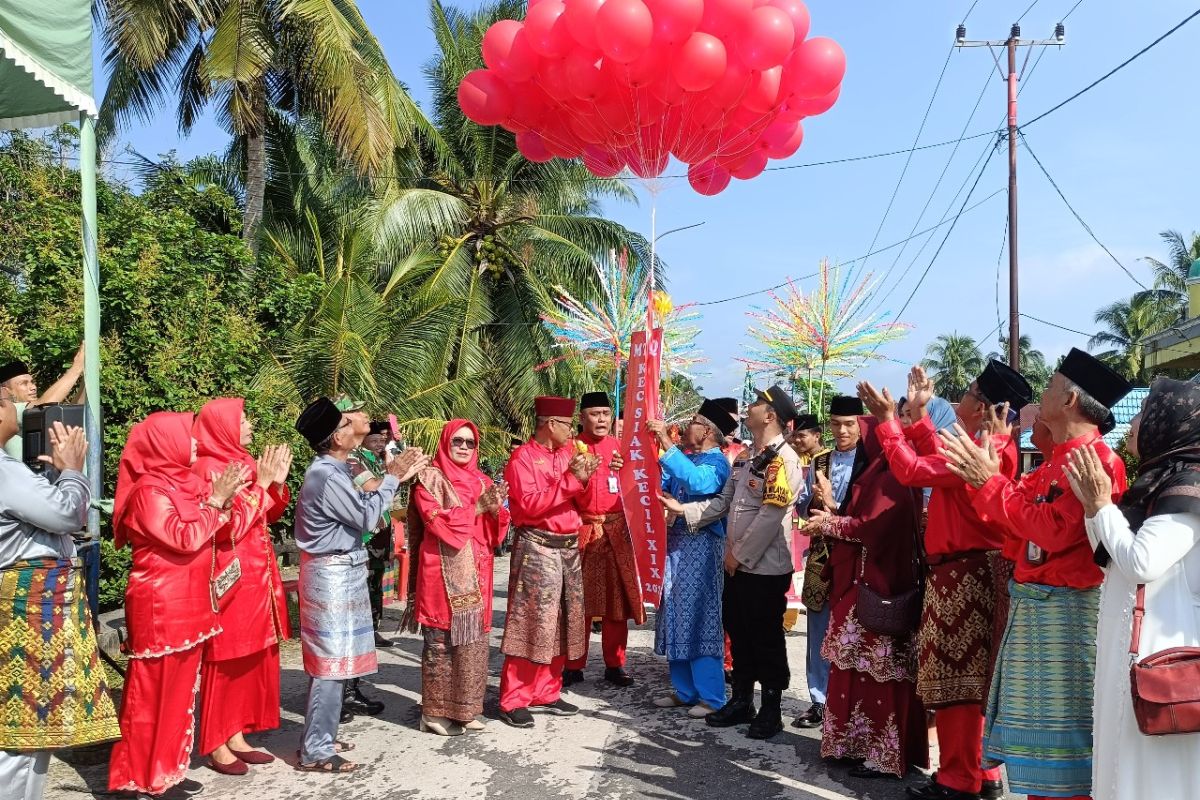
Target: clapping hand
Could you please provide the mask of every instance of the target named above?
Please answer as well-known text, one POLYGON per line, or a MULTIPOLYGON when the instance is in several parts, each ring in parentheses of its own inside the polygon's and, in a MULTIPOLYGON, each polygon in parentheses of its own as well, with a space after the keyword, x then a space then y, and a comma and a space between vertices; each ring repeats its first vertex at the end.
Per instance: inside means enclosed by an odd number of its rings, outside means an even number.
POLYGON ((572 457, 568 463, 568 469, 577 479, 583 483, 587 483, 591 476, 596 470, 599 464, 599 460, 592 456, 584 454, 577 454, 572 457))
POLYGON ((231 463, 220 473, 214 472, 210 473, 212 489, 208 503, 217 508, 224 508, 234 496, 250 485, 250 468, 243 463, 231 463))
POLYGON ((505 492, 501 488, 501 484, 493 484, 482 492, 476 504, 476 513, 479 514, 487 513, 496 514, 501 506, 505 492))
POLYGON ((291 466, 292 458, 290 447, 286 445, 269 445, 257 461, 258 485, 265 490, 274 484, 281 484, 285 482, 291 466))
POLYGON ((920 366, 913 366, 908 376, 907 400, 913 407, 913 412, 917 409, 923 409, 928 405, 934 394, 934 384, 928 377, 924 369, 920 366))
POLYGON ((418 447, 408 447, 387 464, 387 472, 395 477, 402 483, 409 481, 430 463, 431 458, 418 447))
POLYGON ((66 427, 60 422, 54 422, 49 432, 49 437, 52 449, 52 456, 39 456, 39 461, 51 464, 55 469, 61 472, 68 470, 79 472, 83 471, 88 446, 82 428, 76 427, 66 427))
POLYGON ((981 424, 981 434, 986 436, 997 434, 1011 434, 1013 426, 1009 424, 1008 419, 1010 404, 1007 402, 987 408, 985 410, 981 424))
POLYGON ((623 457, 619 451, 613 453, 609 466, 610 470, 614 471, 619 471, 623 468, 624 462, 623 457))
POLYGON ((1070 487, 1083 506, 1087 517, 1091 518, 1106 506, 1111 504, 1112 480, 1105 470, 1093 445, 1089 444, 1071 451, 1068 455, 1069 462, 1064 468, 1070 487))
POLYGON ((869 413, 873 415, 879 422, 884 423, 891 421, 895 415, 896 404, 886 387, 881 392, 875 389, 870 382, 865 381, 857 384, 857 394, 869 413))
MULTIPOLYGON (((819 471, 814 473, 814 497, 819 501, 819 508, 827 510, 831 510, 835 508, 837 504, 830 480, 824 473, 819 471)), ((812 512, 810 512, 810 520, 812 516, 812 512)))
POLYGON ((1000 458, 990 437, 988 436, 984 447, 977 446, 960 424, 955 423, 953 431, 942 431, 944 446, 941 451, 948 461, 947 466, 950 471, 975 488, 981 488, 992 476, 1000 474, 1000 458))

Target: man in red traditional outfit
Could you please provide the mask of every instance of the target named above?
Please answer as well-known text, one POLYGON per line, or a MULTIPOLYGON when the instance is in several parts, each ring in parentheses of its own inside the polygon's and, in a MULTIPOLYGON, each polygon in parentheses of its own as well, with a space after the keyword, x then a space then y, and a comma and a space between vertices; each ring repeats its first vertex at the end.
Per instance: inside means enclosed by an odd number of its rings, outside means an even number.
MULTIPOLYGON (((612 404, 606 392, 591 392, 583 395, 580 404, 582 432, 576 440, 585 446, 588 454, 600 459, 597 470, 583 491, 573 498, 583 523, 579 533, 579 548, 581 552, 585 619, 602 618, 601 635, 606 681, 621 687, 632 685, 633 680, 624 670, 629 621, 640 624, 646 621, 632 539, 625 520, 617 474, 623 465, 619 441, 609 434, 613 418, 612 404)), ((583 657, 566 662, 562 685, 568 686, 583 680, 583 670, 587 660, 588 640, 585 636, 583 657)))
POLYGON ((1041 419, 1051 431, 1056 444, 1049 462, 1017 483, 1001 474, 1001 461, 993 443, 981 449, 962 431, 945 441, 950 470, 973 486, 972 499, 976 511, 1005 528, 1004 556, 1015 562, 1009 614, 989 691, 984 728, 984 756, 990 764, 1005 763, 1011 790, 1031 797, 1088 798, 1091 789, 1093 692, 1099 587, 1103 579, 1085 531, 1083 507, 1067 485, 1064 469, 1071 451, 1092 444, 1112 479, 1114 503, 1126 489, 1125 464, 1102 442, 1102 432, 1113 424, 1110 408, 1128 392, 1131 384, 1094 357, 1072 348, 1041 396, 1041 419))
POLYGON ((535 398, 536 428, 532 439, 514 451, 503 474, 510 487, 509 504, 514 533, 506 624, 501 648, 505 656, 500 689, 500 711, 505 721, 515 727, 533 727, 531 708, 567 717, 578 712, 578 708, 560 698, 564 663, 582 657, 587 628, 583 605, 583 588, 578 543, 581 518, 575 503, 600 463, 596 457, 579 453, 568 445, 573 429, 574 400, 558 397, 535 398))
MULTIPOLYGON (((927 710, 934 710, 940 751, 939 770, 928 783, 907 788, 908 794, 921 800, 975 796, 997 799, 1004 794, 998 768, 982 770, 983 710, 999 639, 995 635, 997 615, 1006 616, 1008 604, 999 602, 1008 573, 999 562, 1004 535, 1002 527, 981 517, 972 505, 966 483, 948 469, 928 407, 933 399, 933 385, 920 367, 914 367, 909 377, 906 408, 912 421, 906 429, 895 415, 896 406, 886 388, 881 394, 866 382, 859 384, 858 395, 879 423, 876 434, 893 475, 905 487, 931 488, 924 542, 929 570, 918 639, 918 693, 927 710)), ((976 431, 994 416, 992 405, 1005 403, 1014 414, 1030 402, 1033 392, 1026 379, 1005 364, 993 360, 968 388, 955 409, 958 422, 966 431, 976 431)), ((1001 455, 1001 474, 1011 479, 1019 471, 1016 441, 1004 430, 991 436, 992 445, 1001 455)))

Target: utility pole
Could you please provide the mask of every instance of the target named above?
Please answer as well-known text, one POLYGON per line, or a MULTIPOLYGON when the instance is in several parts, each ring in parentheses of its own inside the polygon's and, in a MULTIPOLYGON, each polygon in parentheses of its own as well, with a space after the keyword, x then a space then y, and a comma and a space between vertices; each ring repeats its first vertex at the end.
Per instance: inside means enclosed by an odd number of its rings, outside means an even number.
POLYGON ((1020 370, 1020 357, 1019 310, 1017 172, 1017 106, 1019 77, 1016 64, 1017 47, 1031 48, 1052 46, 1061 47, 1065 42, 1065 27, 1061 22, 1056 25, 1054 38, 1045 40, 1022 40, 1020 25, 1013 23, 1008 40, 966 40, 966 24, 959 24, 956 33, 955 47, 988 47, 996 61, 997 68, 1007 83, 1007 132, 1009 152, 1008 224, 1009 238, 1009 333, 1008 337, 1009 365, 1020 370), (1007 77, 1002 71, 995 50, 1003 46, 1007 51, 1007 77))

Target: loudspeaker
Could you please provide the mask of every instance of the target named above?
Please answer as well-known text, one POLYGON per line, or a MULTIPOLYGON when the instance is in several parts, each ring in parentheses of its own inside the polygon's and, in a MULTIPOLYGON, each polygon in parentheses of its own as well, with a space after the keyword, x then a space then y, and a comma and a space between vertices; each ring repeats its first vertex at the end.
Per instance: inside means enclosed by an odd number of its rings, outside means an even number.
POLYGON ((38 456, 50 456, 52 449, 49 432, 55 422, 61 422, 64 426, 84 427, 84 406, 71 404, 47 404, 40 406, 30 406, 25 409, 22 421, 22 434, 23 461, 30 469, 40 472, 48 465, 38 460, 38 456))

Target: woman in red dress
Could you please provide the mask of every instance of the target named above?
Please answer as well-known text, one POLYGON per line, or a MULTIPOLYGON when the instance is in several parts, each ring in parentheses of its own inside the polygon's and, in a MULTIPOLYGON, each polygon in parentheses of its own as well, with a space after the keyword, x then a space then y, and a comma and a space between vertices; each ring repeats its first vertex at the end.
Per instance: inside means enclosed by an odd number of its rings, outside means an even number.
POLYGON ((480 730, 484 725, 475 718, 481 713, 486 686, 493 593, 493 552, 505 536, 510 518, 503 504, 506 494, 506 484, 497 485, 477 467, 480 437, 477 427, 466 419, 454 419, 445 425, 432 466, 420 475, 409 516, 410 547, 417 553, 410 568, 410 589, 415 588, 415 602, 410 595, 409 609, 416 608, 413 623, 421 623, 424 640, 422 663, 422 730, 442 735, 460 735, 466 730, 480 730))
MULTIPOLYGON (((820 654, 832 663, 821 743, 821 757, 862 761, 862 765, 851 770, 851 776, 874 778, 904 777, 911 765, 925 767, 928 762, 928 743, 924 709, 916 694, 916 619, 910 635, 890 636, 868 629, 859 613, 860 588, 865 585, 880 596, 897 596, 916 588, 921 577, 914 563, 922 500, 921 492, 902 486, 890 471, 874 432, 875 418, 860 416, 861 444, 867 457, 866 467, 852 481, 839 517, 823 511, 810 512, 809 522, 833 543, 829 561, 831 573, 831 620, 820 654)), ((832 493, 827 478, 818 477, 818 491, 832 493)))
POLYGON ((245 414, 242 398, 218 398, 207 403, 198 415, 194 429, 198 457, 191 470, 202 479, 232 463, 244 465, 255 483, 232 500, 232 541, 219 549, 216 569, 219 573, 236 557, 242 573, 229 600, 222 603, 217 617, 223 632, 205 642, 201 686, 200 753, 210 756, 209 767, 222 774, 243 775, 249 771, 246 765, 272 763, 274 756, 251 748, 243 734, 275 729, 280 725, 280 669, 279 642, 289 637, 289 621, 281 577, 268 526, 282 517, 290 498, 285 482, 292 459, 288 446, 268 447, 257 463, 247 450, 254 431, 245 414))
POLYGON ((189 469, 195 457, 191 414, 159 412, 132 427, 121 458, 114 505, 114 546, 133 545, 133 561, 125 597, 129 660, 120 713, 121 740, 111 750, 109 790, 158 796, 177 784, 194 793, 201 785, 185 778, 193 743, 195 695, 199 687, 202 645, 221 631, 210 588, 215 541, 229 533, 229 500, 247 486, 248 470, 242 464, 231 464, 210 479, 202 479, 189 469))

